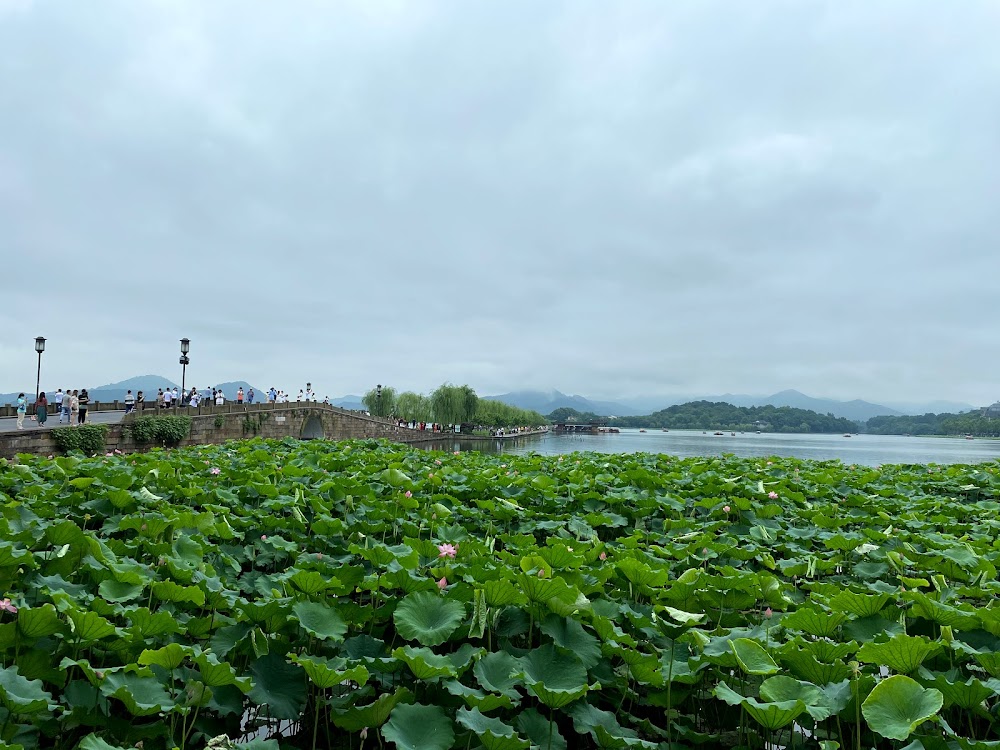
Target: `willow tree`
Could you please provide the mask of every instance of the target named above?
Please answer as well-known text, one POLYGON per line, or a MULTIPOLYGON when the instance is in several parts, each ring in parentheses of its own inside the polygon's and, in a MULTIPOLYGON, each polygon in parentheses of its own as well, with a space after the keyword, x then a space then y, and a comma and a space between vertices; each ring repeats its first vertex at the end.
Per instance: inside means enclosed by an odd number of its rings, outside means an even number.
POLYGON ((381 390, 374 388, 368 391, 362 399, 370 414, 374 416, 385 417, 396 413, 396 393, 395 389, 389 386, 381 386, 381 390))
POLYGON ((458 386, 447 384, 443 384, 432 393, 430 398, 435 421, 446 424, 459 424, 465 422, 470 422, 474 419, 479 400, 474 390, 468 385, 458 386))
POLYGON ((408 421, 418 421, 427 422, 431 421, 433 415, 431 399, 423 395, 408 391, 400 394, 396 399, 396 414, 401 418, 408 421))

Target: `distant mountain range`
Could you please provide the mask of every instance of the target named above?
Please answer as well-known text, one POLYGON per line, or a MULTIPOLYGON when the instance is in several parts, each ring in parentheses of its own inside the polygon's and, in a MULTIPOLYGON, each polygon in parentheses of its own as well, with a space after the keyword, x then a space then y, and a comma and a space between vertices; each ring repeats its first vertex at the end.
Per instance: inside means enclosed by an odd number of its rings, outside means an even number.
MULTIPOLYGON (((922 415, 928 413, 960 413, 977 408, 970 404, 948 401, 910 402, 895 402, 885 405, 860 400, 844 401, 811 397, 796 390, 787 390, 767 396, 739 394, 707 395, 701 396, 679 395, 642 396, 616 401, 595 400, 579 395, 567 395, 557 390, 543 391, 524 390, 483 397, 546 414, 560 408, 568 407, 582 413, 589 412, 604 416, 638 416, 647 415, 673 405, 694 401, 724 402, 743 407, 772 405, 799 408, 862 422, 874 416, 922 415)), ((130 388, 135 395, 141 389, 148 398, 160 388, 180 386, 169 378, 155 375, 145 375, 89 389, 91 401, 122 401, 130 388)), ((229 400, 235 399, 237 391, 241 386, 246 394, 252 386, 261 401, 266 391, 242 380, 211 384, 195 383, 202 390, 220 386, 229 400)), ((349 409, 364 409, 360 395, 347 395, 331 399, 331 403, 349 409)), ((0 404, 14 403, 18 393, 0 394, 0 404)))
POLYGON ((941 401, 922 403, 895 404, 897 408, 861 400, 843 401, 811 397, 795 390, 787 390, 767 396, 755 396, 743 394, 730 394, 695 396, 643 396, 615 402, 592 400, 580 395, 568 395, 554 391, 518 391, 484 398, 506 402, 521 408, 532 409, 546 415, 559 408, 568 407, 582 413, 587 412, 605 416, 631 416, 646 415, 673 405, 702 400, 713 402, 723 402, 742 407, 771 405, 804 409, 863 422, 874 416, 934 413, 959 413, 976 408, 969 404, 941 401))

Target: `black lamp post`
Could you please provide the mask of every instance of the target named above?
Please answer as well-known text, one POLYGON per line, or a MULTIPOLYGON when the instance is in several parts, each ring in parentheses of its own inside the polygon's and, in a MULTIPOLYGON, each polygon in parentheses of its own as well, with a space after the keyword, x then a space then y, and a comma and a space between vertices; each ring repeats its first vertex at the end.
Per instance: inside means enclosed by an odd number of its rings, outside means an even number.
POLYGON ((381 417, 382 415, 381 409, 382 385, 378 383, 376 391, 376 400, 377 404, 376 408, 377 412, 377 416, 381 417))
POLYGON ((46 338, 42 337, 36 337, 35 342, 35 350, 38 355, 38 366, 36 384, 36 404, 40 391, 40 378, 41 356, 45 349, 46 338))
POLYGON ((182 366, 182 379, 181 400, 183 401, 186 390, 186 367, 190 362, 189 356, 187 356, 190 350, 190 340, 186 338, 182 338, 180 341, 181 356, 179 362, 182 366))

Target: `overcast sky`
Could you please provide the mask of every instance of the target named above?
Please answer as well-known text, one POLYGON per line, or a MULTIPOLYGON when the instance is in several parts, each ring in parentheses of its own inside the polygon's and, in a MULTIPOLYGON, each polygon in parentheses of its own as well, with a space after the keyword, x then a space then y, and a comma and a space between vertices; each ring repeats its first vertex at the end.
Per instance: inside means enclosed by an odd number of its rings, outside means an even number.
POLYGON ((793 387, 815 396, 891 401, 943 398, 985 404, 1000 398, 997 301, 1000 255, 1000 2, 892 0, 633 2, 328 2, 243 0, 0 0, 0 391, 35 390, 34 336, 47 336, 42 386, 94 386, 149 372, 180 380, 178 338, 192 339, 187 383, 202 386, 234 379, 296 391, 308 379, 329 396, 361 392, 379 382, 424 392, 445 381, 471 384, 481 395, 537 387, 609 399, 641 394, 769 393, 793 387))

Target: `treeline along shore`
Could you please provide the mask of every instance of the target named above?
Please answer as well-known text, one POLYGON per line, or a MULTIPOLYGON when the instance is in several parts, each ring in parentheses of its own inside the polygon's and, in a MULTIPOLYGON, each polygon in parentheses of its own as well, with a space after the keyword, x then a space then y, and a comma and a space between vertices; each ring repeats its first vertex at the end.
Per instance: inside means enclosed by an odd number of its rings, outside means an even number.
POLYGON ((960 414, 928 414, 920 416, 875 416, 863 423, 828 414, 790 407, 763 406, 739 407, 723 402, 695 401, 668 407, 648 415, 623 417, 602 415, 565 408, 554 410, 547 418, 551 423, 598 422, 617 427, 735 431, 760 431, 783 433, 860 433, 896 435, 1000 437, 1000 418, 977 411, 960 414))

